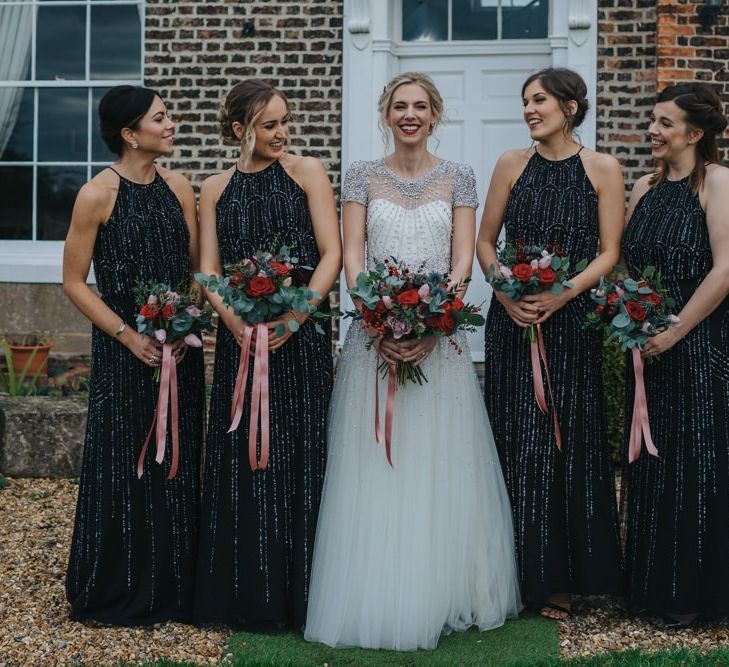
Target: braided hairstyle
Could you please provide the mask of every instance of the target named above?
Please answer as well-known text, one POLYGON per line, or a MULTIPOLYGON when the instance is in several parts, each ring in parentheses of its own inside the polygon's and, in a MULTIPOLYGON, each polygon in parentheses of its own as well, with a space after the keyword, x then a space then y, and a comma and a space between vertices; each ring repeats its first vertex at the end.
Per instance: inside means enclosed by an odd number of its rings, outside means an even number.
MULTIPOLYGON (((696 163, 689 177, 689 182, 694 192, 698 192, 704 181, 706 173, 706 165, 720 162, 717 140, 727 126, 727 119, 724 114, 722 102, 714 88, 705 83, 693 82, 677 84, 666 88, 658 95, 656 103, 672 101, 685 113, 687 123, 694 129, 703 130, 703 135, 696 145, 696 163)), ((662 183, 667 177, 668 170, 662 163, 649 182, 651 186, 662 183)))

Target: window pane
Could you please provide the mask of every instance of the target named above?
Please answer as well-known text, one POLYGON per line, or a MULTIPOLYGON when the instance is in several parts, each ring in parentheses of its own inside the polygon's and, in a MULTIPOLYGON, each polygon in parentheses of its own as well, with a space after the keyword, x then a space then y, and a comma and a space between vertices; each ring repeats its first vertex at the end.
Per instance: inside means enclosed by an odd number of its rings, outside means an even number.
POLYGON ((448 39, 448 0, 402 0, 402 37, 404 41, 442 41, 448 39))
POLYGON ((85 78, 85 42, 86 8, 82 6, 39 6, 37 17, 36 56, 36 78, 40 80, 73 80, 85 78))
POLYGON ((549 4, 548 0, 502 0, 502 39, 527 39, 546 38, 548 34, 548 22, 549 4))
POLYGON ((64 240, 67 232, 76 195, 86 181, 87 170, 85 166, 80 167, 38 167, 37 204, 38 211, 37 228, 37 240, 64 240))
POLYGON ((22 81, 30 79, 30 74, 32 39, 32 28, 33 10, 32 6, 26 5, 2 6, 0 2, 0 22, 2 37, 3 62, 0 68, 3 80, 10 81, 22 81))
POLYGON ((457 40, 488 40, 497 38, 498 24, 497 14, 498 10, 498 0, 453 0, 452 15, 452 39, 457 40))
POLYGON ((92 90, 92 108, 91 112, 92 122, 91 134, 92 148, 92 161, 107 161, 110 163, 116 161, 117 157, 108 148, 101 137, 99 126, 98 108, 100 100, 109 89, 105 88, 96 88, 92 90))
POLYGON ((0 167, 0 240, 32 240, 32 182, 33 172, 32 167, 0 167))
POLYGON ((39 103, 38 116, 38 161, 86 161, 88 136, 87 123, 87 89, 73 88, 58 88, 54 89, 39 89, 38 94, 39 103))
POLYGON ((90 65, 90 79, 141 79, 141 21, 138 5, 124 5, 118 6, 102 5, 91 8, 90 65))
POLYGON ((91 170, 91 176, 92 178, 97 175, 102 171, 103 171, 108 168, 109 165, 92 165, 91 170))
POLYGON ((33 161, 33 88, 0 88, 0 114, 5 113, 4 117, 0 119, 0 161, 33 161))

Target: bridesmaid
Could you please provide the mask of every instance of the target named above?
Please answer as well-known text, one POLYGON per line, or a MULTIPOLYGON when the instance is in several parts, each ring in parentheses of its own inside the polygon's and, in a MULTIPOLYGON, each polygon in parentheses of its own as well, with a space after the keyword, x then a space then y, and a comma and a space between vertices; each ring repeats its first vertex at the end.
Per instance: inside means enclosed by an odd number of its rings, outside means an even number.
MULTIPOLYGON (((243 417, 236 432, 229 433, 231 404, 245 322, 224 306, 216 293, 208 295, 220 318, 209 420, 202 506, 201 542, 198 561, 195 612, 199 621, 216 620, 254 629, 302 628, 306 617, 309 577, 315 530, 325 466, 326 417, 333 379, 330 335, 318 334, 308 317, 296 312, 269 324, 270 379, 270 457, 267 470, 252 472, 248 461, 248 425, 253 363, 250 369, 243 417), (277 325, 294 316, 302 326, 297 333, 274 334, 277 325)), ((326 298, 341 269, 341 244, 332 187, 320 161, 286 152, 291 113, 285 95, 261 80, 251 79, 236 84, 228 94, 221 112, 222 138, 240 144, 240 157, 235 165, 203 182, 200 200, 201 238, 201 266, 203 273, 220 275, 225 264, 237 262, 262 249, 275 251, 283 244, 292 247, 303 264, 316 268, 310 278, 309 288, 326 298)))
POLYGON ((586 85, 578 74, 563 68, 548 68, 529 77, 522 87, 524 118, 534 145, 528 149, 509 150, 499 158, 489 187, 477 243, 477 255, 484 273, 497 262, 496 244, 503 226, 508 243, 558 244, 575 263, 585 258, 592 260, 585 271, 573 278, 574 286, 558 295, 548 292, 513 302, 497 291, 487 317, 485 351, 487 375, 485 397, 513 509, 523 600, 549 618, 564 619, 570 614, 572 594, 621 594, 622 577, 615 492, 608 445, 602 382, 602 335, 582 329, 585 317, 591 307, 586 291, 618 261, 624 209, 624 185, 617 160, 583 147, 573 135, 587 113, 586 85), (561 451, 557 449, 552 414, 543 415, 535 404, 529 350, 524 333, 529 324, 542 324, 562 439, 561 451))
MULTIPOLYGON (((729 169, 719 165, 717 139, 728 125, 717 93, 708 84, 692 83, 665 88, 658 97, 649 128, 653 156, 660 162, 658 171, 643 177, 633 186, 622 248, 628 266, 639 273, 646 265, 654 265, 662 274, 666 286, 677 301, 681 325, 650 338, 642 355, 652 360, 644 370, 652 434, 660 455, 659 459, 645 454, 627 468, 628 524, 626 556, 628 580, 628 606, 636 611, 647 610, 662 615, 669 627, 684 627, 700 616, 729 615, 729 351, 729 224, 729 169)), ((626 407, 626 422, 631 423, 631 408, 626 407)), ((632 404, 632 381, 628 393, 632 404)))
POLYGON ((133 290, 137 281, 165 282, 172 285, 189 285, 192 272, 197 269, 197 219, 194 193, 186 177, 154 164, 158 157, 172 153, 175 126, 156 92, 142 87, 120 86, 111 89, 99 103, 101 134, 107 146, 120 157, 113 166, 100 172, 78 192, 64 251, 64 289, 70 300, 92 323, 92 361, 88 417, 77 509, 66 583, 71 618, 123 625, 150 624, 170 620, 185 621, 190 619, 197 540, 199 456, 203 433, 204 383, 201 350, 186 351, 183 341, 175 344, 180 404, 185 406, 180 415, 180 464, 176 476, 168 481, 169 453, 161 466, 146 458, 142 479, 137 479, 137 459, 153 418, 159 386, 152 377, 162 358, 159 344, 136 332, 133 290), (93 260, 99 296, 85 282, 93 260))

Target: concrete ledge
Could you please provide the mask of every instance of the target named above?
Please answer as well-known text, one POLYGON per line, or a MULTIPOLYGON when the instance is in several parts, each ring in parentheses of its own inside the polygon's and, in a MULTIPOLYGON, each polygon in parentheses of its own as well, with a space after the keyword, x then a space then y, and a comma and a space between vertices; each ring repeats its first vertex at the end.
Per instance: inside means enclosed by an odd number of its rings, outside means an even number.
POLYGON ((11 397, 6 394, 0 394, 0 472, 9 477, 79 477, 87 414, 87 399, 82 397, 11 397))

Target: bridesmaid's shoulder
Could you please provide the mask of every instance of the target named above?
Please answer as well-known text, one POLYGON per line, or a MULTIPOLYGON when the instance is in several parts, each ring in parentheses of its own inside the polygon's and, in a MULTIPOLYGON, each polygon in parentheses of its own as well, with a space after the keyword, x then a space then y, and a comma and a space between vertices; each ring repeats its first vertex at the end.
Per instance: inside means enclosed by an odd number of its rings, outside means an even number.
POLYGON ((622 176, 622 168, 620 163, 613 155, 592 150, 584 146, 580 153, 584 166, 592 170, 597 174, 604 176, 614 176, 618 174, 622 176))
POLYGON ((708 196, 713 192, 726 192, 729 188, 729 168, 718 164, 710 164, 706 166, 706 173, 704 181, 704 188, 708 196))
POLYGON ((180 172, 158 165, 155 166, 159 174, 171 190, 180 198, 194 197, 194 192, 192 184, 187 177, 180 172))
POLYGON ((213 196, 216 200, 223 191, 236 171, 236 164, 223 171, 209 176, 202 181, 200 188, 200 196, 213 196))
POLYGON ((107 168, 98 173, 81 188, 77 196, 77 205, 86 206, 102 207, 106 204, 113 203, 116 199, 119 188, 120 179, 112 170, 107 168))
POLYGON ((327 173, 321 160, 312 156, 302 156, 289 153, 285 153, 280 159, 281 166, 288 172, 293 179, 302 185, 304 190, 309 186, 314 186, 319 183, 324 179, 329 180, 327 173))
POLYGON ((504 178, 512 185, 524 169, 535 152, 533 147, 525 148, 510 149, 501 154, 498 159, 495 166, 492 178, 504 178))

